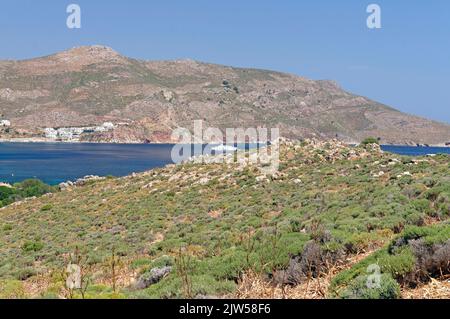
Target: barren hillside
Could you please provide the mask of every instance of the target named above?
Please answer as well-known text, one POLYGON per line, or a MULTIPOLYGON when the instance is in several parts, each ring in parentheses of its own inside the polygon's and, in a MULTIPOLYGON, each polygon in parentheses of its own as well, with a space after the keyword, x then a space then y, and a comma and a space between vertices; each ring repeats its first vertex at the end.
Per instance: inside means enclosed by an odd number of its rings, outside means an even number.
POLYGON ((188 60, 174 61, 141 61, 122 56, 110 48, 98 46, 76 48, 50 56, 22 61, 0 61, 0 120, 6 120, 11 124, 0 127, 0 137, 5 139, 18 138, 65 139, 67 134, 45 133, 45 129, 80 128, 79 132, 69 138, 88 141, 139 142, 168 142, 173 129, 177 127, 191 128, 194 120, 203 119, 208 125, 221 128, 234 127, 255 127, 260 126, 279 127, 283 136, 291 138, 315 137, 320 138, 336 138, 349 142, 357 142, 368 136, 380 137, 383 143, 412 144, 444 144, 450 142, 450 126, 409 115, 363 97, 350 94, 331 81, 314 81, 293 75, 270 71, 227 67, 188 60), (115 124, 113 129, 96 129, 105 122, 115 124))

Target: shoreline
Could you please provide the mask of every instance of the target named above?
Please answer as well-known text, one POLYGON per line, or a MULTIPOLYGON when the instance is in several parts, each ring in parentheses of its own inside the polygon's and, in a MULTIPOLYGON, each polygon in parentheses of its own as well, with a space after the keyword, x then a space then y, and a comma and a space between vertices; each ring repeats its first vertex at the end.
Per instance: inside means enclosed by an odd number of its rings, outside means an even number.
POLYGON ((97 141, 99 142, 91 141, 60 141, 56 140, 36 139, 26 139, 28 138, 20 139, 0 139, 0 143, 19 144, 100 144, 123 145, 153 145, 151 144, 158 145, 168 145, 177 144, 179 143, 163 142, 153 142, 149 143, 141 142, 131 142, 133 141, 125 142, 115 142, 97 141))
MULTIPOLYGON (((153 142, 131 142, 133 141, 125 142, 89 141, 63 141, 53 140, 34 138, 26 138, 8 139, 0 138, 0 143, 19 144, 83 144, 87 144, 122 145, 182 145, 186 143, 166 142, 161 142, 157 141, 153 142)), ((450 148, 450 145, 440 144, 419 145, 399 144, 380 144, 380 146, 404 147, 427 148, 450 148)), ((220 145, 220 142, 209 142, 208 144, 215 144, 220 145)), ((346 143, 349 145, 358 145, 358 143, 346 143)), ((245 142, 238 142, 239 145, 245 142)), ((263 143, 261 142, 251 142, 254 143, 263 143)), ((224 145, 227 143, 221 143, 224 145)))

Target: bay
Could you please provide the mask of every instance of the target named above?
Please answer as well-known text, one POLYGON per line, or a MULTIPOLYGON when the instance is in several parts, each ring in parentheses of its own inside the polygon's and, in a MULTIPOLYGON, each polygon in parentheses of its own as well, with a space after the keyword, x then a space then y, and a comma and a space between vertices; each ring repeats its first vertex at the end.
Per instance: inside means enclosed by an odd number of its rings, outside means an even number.
MULTIPOLYGON (((54 185, 65 181, 77 179, 88 175, 109 176, 125 176, 135 172, 140 172, 164 166, 173 163, 171 158, 172 144, 117 144, 59 143, 0 143, 0 182, 15 183, 30 178, 38 178, 46 183, 54 185)), ((382 150, 402 155, 418 156, 422 155, 443 153, 450 154, 450 148, 398 146, 382 146, 382 150)))

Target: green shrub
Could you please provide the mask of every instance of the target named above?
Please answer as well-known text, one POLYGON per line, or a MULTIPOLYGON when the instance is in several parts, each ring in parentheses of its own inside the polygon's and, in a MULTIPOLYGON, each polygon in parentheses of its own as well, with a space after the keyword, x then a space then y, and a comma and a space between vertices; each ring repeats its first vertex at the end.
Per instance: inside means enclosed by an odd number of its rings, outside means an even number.
POLYGON ((43 249, 44 245, 42 242, 34 241, 26 241, 22 246, 23 251, 28 252, 35 252, 39 251, 43 249))
MULTIPOLYGON (((205 296, 219 296, 233 292, 237 286, 233 281, 223 280, 220 281, 209 275, 193 275, 188 277, 191 283, 192 297, 205 296)), ((130 293, 130 297, 139 298, 185 298, 184 292, 185 288, 180 277, 175 274, 170 275, 158 283, 144 290, 130 293)))
MULTIPOLYGON (((437 244, 441 244, 447 241, 450 237, 450 224, 439 224, 434 226, 426 227, 410 226, 405 229, 400 238, 403 242, 405 244, 412 240, 417 240, 423 238, 425 242, 429 245, 437 244)), ((396 243, 392 243, 390 248, 391 250, 396 243)))
POLYGON ((209 273, 218 279, 235 280, 239 278, 243 271, 249 268, 254 261, 254 255, 251 253, 246 253, 245 251, 236 249, 231 249, 226 251, 220 256, 214 257, 209 259, 202 262, 200 268, 209 273))
POLYGON ((163 255, 153 260, 149 258, 140 258, 132 262, 131 267, 134 269, 140 269, 141 273, 145 273, 150 270, 156 268, 160 268, 168 266, 173 266, 174 264, 174 260, 171 256, 163 255))
POLYGON ((371 279, 369 275, 360 276, 355 279, 342 294, 340 298, 347 299, 396 299, 400 298, 400 287, 396 281, 389 275, 383 273, 375 282, 371 279))
POLYGON ((0 186, 0 207, 8 205, 16 201, 31 197, 38 197, 48 193, 52 193, 58 191, 57 187, 51 186, 46 184, 39 180, 35 179, 29 179, 19 183, 15 183, 12 187, 0 186))
MULTIPOLYGON (((428 227, 423 227, 411 226, 406 228, 402 234, 400 239, 402 239, 405 244, 412 240, 417 240, 423 238, 425 243, 430 246, 436 244, 441 244, 447 241, 450 237, 450 226, 447 222, 446 224, 441 224, 435 225, 428 227)), ((396 243, 391 243, 391 250, 393 246, 396 243)))
POLYGON ((406 247, 400 251, 393 254, 385 254, 380 258, 379 263, 381 267, 382 272, 389 274, 394 278, 401 278, 405 276, 414 270, 415 262, 415 258, 410 248, 406 247))
POLYGON ((47 204, 41 207, 41 211, 43 212, 51 210, 53 207, 53 205, 51 204, 47 204))
POLYGON ((151 268, 160 268, 168 266, 172 266, 174 265, 174 261, 172 257, 170 256, 164 255, 157 258, 151 262, 150 267, 151 268))
POLYGON ((6 232, 7 231, 9 231, 13 229, 13 226, 10 224, 5 224, 2 229, 6 232))
POLYGON ((0 200, 6 200, 12 195, 15 193, 13 188, 4 186, 0 186, 0 200))
MULTIPOLYGON (((125 295, 119 292, 114 292, 111 287, 110 287, 103 285, 89 285, 84 295, 84 299, 125 299, 126 297, 125 295)), ((80 299, 83 297, 79 291, 75 290, 74 292, 74 299, 80 299)))
POLYGON ((17 183, 13 185, 17 190, 20 195, 24 198, 29 197, 36 197, 41 196, 48 193, 55 192, 56 188, 46 184, 39 180, 35 179, 29 179, 19 183, 17 183))
POLYGON ((416 210, 422 213, 429 214, 430 214, 431 210, 431 206, 429 201, 425 199, 416 199, 412 201, 411 202, 411 206, 416 210))
POLYGON ((150 264, 151 266, 152 260, 149 258, 140 258, 133 260, 131 263, 131 268, 134 269, 138 269, 144 267, 148 267, 150 264))
MULTIPOLYGON (((387 276, 391 279, 395 279, 404 284, 410 284, 414 285, 421 281, 431 277, 435 274, 445 274, 446 270, 439 269, 440 265, 448 260, 446 248, 450 237, 450 226, 447 222, 443 224, 426 227, 409 226, 394 240, 385 248, 381 249, 353 266, 351 268, 340 273, 333 279, 329 289, 329 292, 332 297, 354 297, 359 295, 354 292, 358 292, 361 297, 369 296, 377 296, 379 292, 365 291, 362 287, 361 278, 368 275, 368 267, 372 265, 378 265, 381 275, 387 276), (418 269, 420 274, 416 275, 418 269)), ((387 287, 392 291, 392 286, 390 283, 387 287)))
POLYGON ((377 138, 371 137, 369 137, 365 139, 361 142, 361 146, 362 145, 366 146, 364 145, 375 144, 379 144, 379 140, 377 138))
POLYGON ((32 268, 28 267, 27 268, 21 269, 17 271, 15 276, 17 280, 23 281, 28 279, 36 275, 36 271, 32 268))

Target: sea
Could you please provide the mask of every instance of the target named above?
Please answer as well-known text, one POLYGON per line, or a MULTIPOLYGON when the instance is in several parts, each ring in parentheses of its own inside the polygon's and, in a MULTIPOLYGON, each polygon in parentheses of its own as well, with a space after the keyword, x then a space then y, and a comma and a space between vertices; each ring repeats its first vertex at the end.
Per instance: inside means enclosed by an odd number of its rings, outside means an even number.
MULTIPOLYGON (((173 163, 171 153, 174 145, 170 144, 109 144, 67 143, 0 143, 0 182, 13 183, 22 181, 31 178, 37 178, 48 184, 55 185, 69 180, 73 181, 86 175, 109 176, 119 177, 160 167, 173 163)), ((418 156, 433 154, 450 154, 450 148, 428 147, 394 146, 390 145, 381 147, 385 151, 401 155, 418 156)), ((186 158, 193 154, 185 154, 186 158)), ((246 147, 242 145, 238 148, 246 147)))

